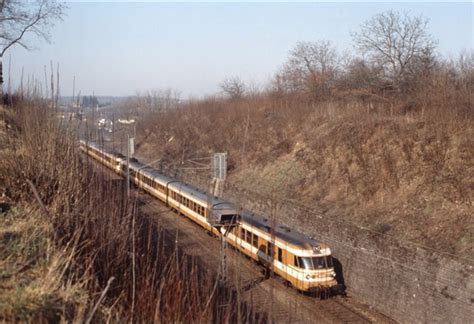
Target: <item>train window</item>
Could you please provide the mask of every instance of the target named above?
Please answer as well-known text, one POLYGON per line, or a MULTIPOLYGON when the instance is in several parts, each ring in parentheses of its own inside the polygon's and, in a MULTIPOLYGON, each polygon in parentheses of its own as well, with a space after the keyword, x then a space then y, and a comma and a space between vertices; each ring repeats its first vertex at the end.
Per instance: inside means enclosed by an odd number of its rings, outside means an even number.
MULTIPOLYGON (((322 269, 323 269, 330 266, 326 266, 326 258, 324 257, 298 257, 298 259, 300 267, 311 270, 322 269)), ((331 264, 332 266, 332 261, 331 264)))
POLYGON ((303 268, 308 269, 314 269, 311 258, 298 258, 303 262, 300 262, 300 266, 303 268))
POLYGON ((281 248, 278 248, 278 260, 279 262, 283 262, 282 258, 283 254, 283 252, 281 248))
POLYGON ((294 265, 297 267, 299 267, 298 259, 295 255, 294 257, 294 265))
POLYGON ((255 234, 253 234, 253 236, 252 245, 257 248, 258 248, 258 236, 255 234))
POLYGON ((249 231, 247 231, 246 236, 246 241, 249 243, 253 242, 252 241, 252 233, 249 231))
POLYGON ((327 267, 330 268, 334 267, 333 266, 333 263, 332 256, 330 255, 328 256, 326 256, 327 267))
POLYGON ((321 269, 326 267, 325 257, 313 257, 312 260, 313 264, 313 268, 316 269, 321 269))
POLYGON ((297 257, 298 261, 298 264, 300 268, 305 268, 305 263, 304 265, 303 258, 301 257, 297 257))
POLYGON ((270 242, 268 242, 267 245, 267 255, 272 256, 273 254, 273 244, 270 242))
POLYGON ((241 236, 241 240, 245 240, 245 238, 246 230, 243 228, 241 228, 240 232, 241 236))

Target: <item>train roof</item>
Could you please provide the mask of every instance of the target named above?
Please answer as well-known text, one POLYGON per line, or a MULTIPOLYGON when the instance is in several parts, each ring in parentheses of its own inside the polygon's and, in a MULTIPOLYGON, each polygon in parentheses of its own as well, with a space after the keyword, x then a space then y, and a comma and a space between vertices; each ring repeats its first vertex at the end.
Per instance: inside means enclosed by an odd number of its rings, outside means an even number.
POLYGON ((100 146, 98 143, 90 141, 80 140, 80 143, 96 149, 99 150, 108 155, 117 158, 125 159, 126 157, 122 154, 105 148, 100 146))
POLYGON ((163 184, 166 185, 169 183, 176 181, 175 179, 164 175, 155 169, 149 166, 146 166, 139 170, 139 174, 140 173, 148 177, 158 181, 163 184))
MULTIPOLYGON (((314 247, 322 247, 322 244, 300 232, 293 230, 286 226, 278 225, 275 230, 275 236, 280 239, 293 245, 301 247, 305 249, 311 249, 314 247)), ((244 209, 241 213, 241 221, 250 225, 265 232, 270 233, 272 228, 271 223, 268 219, 259 215, 255 215, 250 211, 244 209)))
MULTIPOLYGON (((205 204, 209 203, 213 206, 220 205, 226 205, 235 207, 235 205, 218 197, 210 196, 205 192, 198 189, 184 182, 178 181, 173 178, 163 175, 153 168, 151 167, 145 167, 145 165, 137 160, 130 161, 130 167, 133 169, 140 169, 140 173, 144 174, 155 179, 158 179, 164 183, 169 184, 169 188, 178 192, 184 193, 187 196, 195 198, 205 204)), ((314 247, 322 247, 322 244, 300 232, 293 230, 286 226, 278 225, 275 231, 276 237, 290 244, 306 249, 311 249, 314 247)), ((261 215, 257 215, 248 210, 241 210, 241 221, 250 225, 264 232, 271 233, 271 223, 268 219, 261 215)))
POLYGON ((218 197, 210 195, 205 192, 198 189, 186 183, 177 181, 170 184, 169 188, 173 189, 176 191, 183 193, 196 199, 206 204, 210 204, 212 206, 221 205, 225 205, 235 207, 232 203, 224 200, 218 197))
MULTIPOLYGON (((132 157, 129 162, 130 169, 137 171, 147 176, 167 185, 171 189, 185 194, 205 204, 210 203, 211 206, 222 205, 236 207, 233 203, 224 200, 218 197, 213 196, 186 183, 177 180, 171 177, 164 175, 154 168, 143 163, 132 157)), ((306 249, 311 249, 314 247, 322 248, 326 246, 300 232, 293 230, 286 226, 278 225, 275 230, 275 237, 293 245, 306 249)), ((264 232, 271 233, 271 225, 268 219, 263 216, 255 214, 248 210, 243 209, 240 214, 242 223, 246 223, 264 232)), ((86 142, 81 139, 81 142, 119 158, 126 158, 121 154, 114 152, 108 151, 93 142, 86 142)))
POLYGON ((233 204, 222 199, 218 197, 213 196, 209 196, 206 192, 200 190, 184 182, 179 181, 171 177, 164 175, 154 168, 142 163, 135 159, 131 159, 130 162, 130 168, 143 174, 149 177, 159 181, 166 185, 171 189, 184 194, 197 200, 202 202, 204 204, 208 204, 208 203, 212 206, 221 205, 226 206, 232 206, 235 208, 233 204))

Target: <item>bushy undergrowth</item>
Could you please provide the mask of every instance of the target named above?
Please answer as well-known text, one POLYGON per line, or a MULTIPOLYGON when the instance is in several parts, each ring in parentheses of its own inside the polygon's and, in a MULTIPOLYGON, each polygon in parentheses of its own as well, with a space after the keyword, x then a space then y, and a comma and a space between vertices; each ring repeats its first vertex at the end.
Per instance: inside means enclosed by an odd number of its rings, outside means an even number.
POLYGON ((96 171, 79 151, 76 135, 77 126, 57 119, 55 112, 40 102, 23 102, 1 113, 12 129, 7 133, 2 133, 2 143, 0 177, 3 191, 14 207, 10 211, 0 214, 0 236, 2 269, 0 295, 0 319, 7 322, 14 321, 55 322, 62 320, 68 321, 159 322, 206 322, 235 320, 241 316, 237 311, 236 303, 235 294, 221 286, 212 275, 200 267, 197 261, 184 255, 165 240, 162 230, 138 212, 138 199, 126 199, 122 181, 96 171))

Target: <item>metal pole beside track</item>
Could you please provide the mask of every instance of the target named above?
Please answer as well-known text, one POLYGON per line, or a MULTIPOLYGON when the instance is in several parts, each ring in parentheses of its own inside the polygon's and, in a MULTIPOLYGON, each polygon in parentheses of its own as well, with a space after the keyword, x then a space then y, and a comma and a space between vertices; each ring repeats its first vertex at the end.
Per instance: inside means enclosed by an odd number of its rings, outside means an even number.
POLYGON ((130 196, 130 171, 129 167, 130 153, 130 148, 129 141, 130 143, 129 137, 130 137, 128 133, 127 136, 127 172, 126 183, 127 181, 126 188, 127 198, 131 197, 130 196))

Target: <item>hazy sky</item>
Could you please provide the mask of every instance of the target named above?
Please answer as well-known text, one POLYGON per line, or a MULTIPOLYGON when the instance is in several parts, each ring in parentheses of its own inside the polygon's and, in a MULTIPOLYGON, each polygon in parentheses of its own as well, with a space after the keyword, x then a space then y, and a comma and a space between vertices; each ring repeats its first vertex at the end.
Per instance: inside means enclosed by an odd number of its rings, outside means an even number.
MULTIPOLYGON (((350 33, 357 30, 360 24, 375 14, 389 9, 406 10, 415 15, 422 14, 430 20, 429 27, 431 33, 438 41, 440 52, 447 56, 455 56, 463 49, 473 49, 473 6, 472 2, 456 3, 414 3, 410 2, 398 3, 240 3, 183 3, 89 2, 69 1, 67 15, 62 22, 58 22, 51 32, 52 44, 33 42, 37 49, 30 52, 18 47, 11 50, 13 84, 18 84, 23 66, 26 74, 34 74, 40 80, 44 80, 44 65, 49 66, 51 60, 60 64, 61 95, 72 95, 72 78, 76 75, 76 94, 80 89, 83 95, 132 95, 138 91, 171 88, 181 91, 182 97, 206 95, 219 91, 219 82, 227 76, 239 76, 244 80, 258 85, 265 83, 283 63, 296 42, 323 39, 331 40, 341 50, 353 50, 350 33)), ((8 70, 9 54, 4 55, 4 71, 8 70)))

